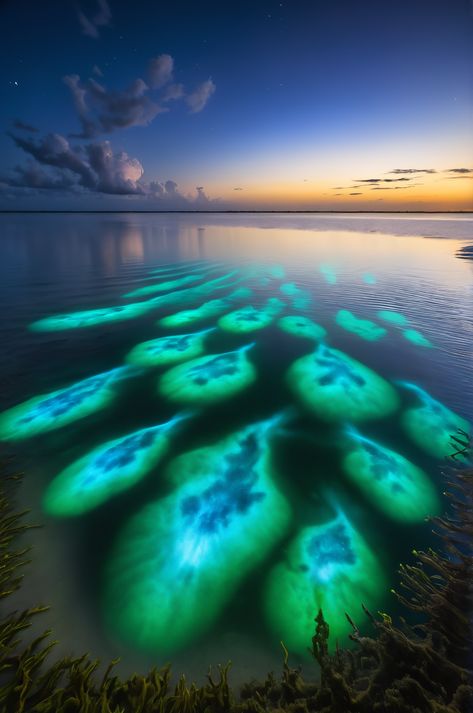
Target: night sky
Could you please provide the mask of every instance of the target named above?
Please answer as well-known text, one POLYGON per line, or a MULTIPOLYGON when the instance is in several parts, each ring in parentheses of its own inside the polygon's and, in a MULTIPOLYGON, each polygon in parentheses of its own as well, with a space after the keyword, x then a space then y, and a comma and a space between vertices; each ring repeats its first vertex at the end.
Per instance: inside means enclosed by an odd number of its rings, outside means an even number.
POLYGON ((255 0, 174 2, 115 0, 42 1, 0 0, 0 38, 2 53, 0 80, 0 209, 149 210, 291 209, 296 210, 473 210, 473 3, 468 0, 291 0, 276 2, 255 0))

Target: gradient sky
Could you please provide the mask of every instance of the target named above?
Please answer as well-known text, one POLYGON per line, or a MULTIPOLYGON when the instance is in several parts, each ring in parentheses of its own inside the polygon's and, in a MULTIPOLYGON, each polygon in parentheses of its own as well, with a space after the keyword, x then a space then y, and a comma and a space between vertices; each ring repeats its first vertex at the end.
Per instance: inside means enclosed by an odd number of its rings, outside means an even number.
POLYGON ((3 56, 0 83, 0 209, 155 210, 177 209, 408 210, 473 210, 473 3, 468 0, 291 0, 279 2, 253 0, 185 2, 110 0, 55 1, 5 0, 0 3, 0 40, 3 56))

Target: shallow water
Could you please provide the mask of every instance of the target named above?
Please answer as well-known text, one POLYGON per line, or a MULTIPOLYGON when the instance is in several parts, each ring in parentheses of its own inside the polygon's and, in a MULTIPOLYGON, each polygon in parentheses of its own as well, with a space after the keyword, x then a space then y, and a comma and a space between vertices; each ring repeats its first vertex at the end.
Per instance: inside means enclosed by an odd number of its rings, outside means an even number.
POLYGON ((302 661, 318 604, 333 618, 333 633, 344 639, 343 612, 362 622, 361 601, 374 610, 397 610, 389 589, 397 584, 396 566, 433 537, 423 517, 441 506, 440 454, 449 448, 447 431, 466 424, 450 413, 472 420, 472 263, 466 259, 473 221, 469 216, 81 214, 81 215, 0 215, 0 260, 2 412, 34 397, 80 386, 0 418, 0 435, 26 472, 20 498, 45 527, 34 535, 36 555, 18 604, 42 601, 53 605, 48 618, 64 651, 89 651, 105 659, 122 655, 124 672, 172 659, 176 668, 199 678, 209 664, 233 660, 236 679, 280 667, 280 639, 289 647, 292 662, 302 661))

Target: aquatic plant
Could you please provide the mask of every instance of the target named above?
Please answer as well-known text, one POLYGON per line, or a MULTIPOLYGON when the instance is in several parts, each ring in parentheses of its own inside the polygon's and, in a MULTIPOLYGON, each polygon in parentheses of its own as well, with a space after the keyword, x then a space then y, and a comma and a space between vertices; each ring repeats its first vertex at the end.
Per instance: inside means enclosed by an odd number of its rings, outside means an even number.
POLYGON ((376 341, 383 337, 387 332, 385 328, 381 327, 370 320, 363 319, 358 317, 351 312, 343 309, 338 311, 335 318, 336 323, 345 330, 355 334, 368 341, 376 341))
POLYGON ((305 338, 319 340, 324 338, 327 333, 324 327, 314 322, 310 319, 302 315, 287 315, 279 319, 277 323, 280 328, 284 331, 295 336, 305 338))
POLYGON ((270 325, 276 316, 285 306, 283 302, 277 298, 269 298, 264 306, 260 308, 256 308, 252 305, 248 305, 227 314, 219 319, 218 324, 224 330, 236 333, 247 333, 261 329, 270 325))
POLYGON ((411 329, 407 329, 402 332, 405 339, 418 346, 427 347, 432 349, 433 345, 422 333, 417 330, 411 329))
POLYGON ((206 335, 214 331, 214 328, 204 330, 188 334, 182 334, 170 336, 165 336, 143 342, 138 344, 130 351, 126 357, 128 363, 135 364, 139 366, 148 367, 171 364, 187 360, 198 356, 204 352, 204 342, 206 335))
POLYGON ((165 327, 182 327, 202 320, 211 318, 220 314, 229 308, 236 301, 243 299, 247 299, 252 296, 252 289, 245 287, 241 287, 228 294, 226 297, 212 300, 202 303, 199 307, 178 312, 174 314, 168 315, 158 321, 159 325, 165 327))

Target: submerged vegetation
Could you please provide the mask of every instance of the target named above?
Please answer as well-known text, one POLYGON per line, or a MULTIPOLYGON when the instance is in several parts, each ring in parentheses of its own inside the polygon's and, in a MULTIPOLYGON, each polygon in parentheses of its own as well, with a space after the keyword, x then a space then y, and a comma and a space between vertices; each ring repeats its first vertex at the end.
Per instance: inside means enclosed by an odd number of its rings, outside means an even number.
MULTIPOLYGON (((454 440, 457 447, 446 473, 450 510, 447 516, 432 519, 439 542, 438 551, 413 551, 416 563, 400 566, 400 590, 394 593, 401 604, 414 613, 415 623, 410 624, 403 618, 397 626, 387 613, 373 614, 363 607, 368 622, 373 630, 371 636, 363 634, 355 621, 346 615, 351 625, 354 648, 329 650, 330 628, 321 611, 315 613, 315 631, 310 649, 316 664, 305 681, 301 670, 289 667, 290 653, 282 643, 284 656, 281 676, 269 674, 264 682, 248 682, 237 692, 228 684, 230 665, 219 667, 215 676, 210 669, 205 685, 188 684, 184 677, 173 683, 170 666, 123 680, 114 674, 114 662, 100 672, 100 663, 87 655, 57 659, 52 652, 55 645, 48 630, 35 638, 25 636, 45 607, 4 614, 0 622, 0 712, 5 713, 80 713, 265 713, 310 713, 376 713, 467 713, 473 710, 473 469, 464 465, 464 457, 471 446, 467 435, 461 432, 454 440)), ((21 586, 23 569, 27 563, 28 551, 18 543, 29 526, 24 522, 25 513, 16 513, 11 501, 13 477, 5 477, 5 485, 0 496, 0 540, 1 550, 0 593, 4 613, 8 601, 21 586)))

